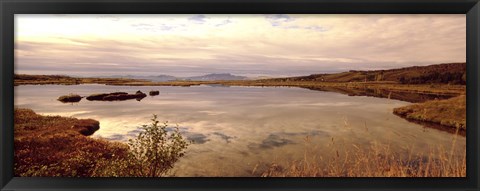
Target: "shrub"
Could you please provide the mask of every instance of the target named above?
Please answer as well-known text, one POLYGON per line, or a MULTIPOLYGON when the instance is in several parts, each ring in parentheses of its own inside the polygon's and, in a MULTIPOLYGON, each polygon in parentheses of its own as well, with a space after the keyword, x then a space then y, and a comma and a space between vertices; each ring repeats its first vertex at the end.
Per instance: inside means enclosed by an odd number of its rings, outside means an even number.
POLYGON ((188 147, 189 143, 180 133, 178 127, 168 128, 167 121, 162 125, 160 125, 156 115, 153 115, 152 122, 150 125, 143 125, 142 127, 143 131, 134 139, 130 139, 128 144, 130 148, 129 155, 129 160, 131 167, 129 171, 133 173, 132 176, 151 177, 160 177, 165 175, 173 168, 175 163, 185 154, 185 149, 188 147))

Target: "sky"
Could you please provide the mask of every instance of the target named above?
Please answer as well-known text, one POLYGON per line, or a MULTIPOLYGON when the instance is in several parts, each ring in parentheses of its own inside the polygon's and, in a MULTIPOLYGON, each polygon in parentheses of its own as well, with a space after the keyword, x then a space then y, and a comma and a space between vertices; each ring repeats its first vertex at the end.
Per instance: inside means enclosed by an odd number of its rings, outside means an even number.
POLYGON ((331 73, 352 70, 374 70, 457 62, 466 62, 466 18, 464 14, 452 15, 311 15, 287 14, 267 15, 36 15, 16 14, 15 19, 15 74, 56 74, 80 76, 137 75, 173 75, 179 77, 202 75, 213 73, 228 73, 250 77, 263 76, 295 76, 322 73, 331 73))

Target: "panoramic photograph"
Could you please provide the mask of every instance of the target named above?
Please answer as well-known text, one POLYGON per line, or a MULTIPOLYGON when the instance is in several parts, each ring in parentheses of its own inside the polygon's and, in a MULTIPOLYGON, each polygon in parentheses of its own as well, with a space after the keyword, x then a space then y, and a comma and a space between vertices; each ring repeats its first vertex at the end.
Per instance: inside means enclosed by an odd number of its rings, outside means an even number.
POLYGON ((14 176, 19 177, 466 177, 466 16, 462 14, 423 14, 418 15, 372 14, 351 15, 293 14, 178 14, 119 15, 81 14, 15 14, 14 107, 14 176))

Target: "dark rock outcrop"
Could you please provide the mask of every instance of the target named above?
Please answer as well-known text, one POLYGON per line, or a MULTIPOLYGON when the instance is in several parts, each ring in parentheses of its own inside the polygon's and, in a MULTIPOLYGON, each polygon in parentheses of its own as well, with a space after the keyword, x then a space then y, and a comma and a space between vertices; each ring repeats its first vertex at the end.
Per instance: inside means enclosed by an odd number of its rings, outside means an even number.
POLYGON ((94 94, 87 97, 87 100, 94 101, 120 101, 132 99, 136 99, 139 101, 147 96, 146 95, 146 94, 140 91, 138 91, 134 94, 129 94, 125 92, 117 92, 111 93, 105 94, 107 93, 101 94, 94 94))
POLYGON ((60 96, 57 100, 64 103, 77 102, 79 102, 83 97, 79 96, 81 95, 73 94, 68 95, 60 96))
POLYGON ((89 136, 91 135, 100 128, 99 123, 100 122, 92 119, 81 119, 75 124, 74 124, 72 128, 73 128, 83 135, 85 136, 89 136))
POLYGON ((154 96, 159 95, 159 91, 150 91, 149 94, 150 96, 154 96))
POLYGON ((101 101, 106 96, 110 94, 93 94, 91 95, 86 97, 86 99, 90 101, 99 100, 101 101))
POLYGON ((125 95, 129 93, 123 92, 114 92, 112 93, 107 93, 97 94, 93 94, 87 97, 86 99, 90 101, 98 100, 99 101, 103 101, 106 96, 108 96, 113 95, 111 96, 120 95, 125 95))

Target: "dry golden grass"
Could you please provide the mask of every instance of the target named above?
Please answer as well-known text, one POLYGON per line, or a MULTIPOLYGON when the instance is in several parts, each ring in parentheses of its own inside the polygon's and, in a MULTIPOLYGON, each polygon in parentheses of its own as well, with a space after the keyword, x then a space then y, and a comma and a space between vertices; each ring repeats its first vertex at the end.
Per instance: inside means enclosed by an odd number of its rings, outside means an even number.
POLYGON ((444 95, 459 95, 464 94, 465 90, 466 90, 465 85, 459 85, 437 84, 433 85, 427 84, 402 84, 391 82, 327 82, 305 81, 280 81, 258 80, 253 80, 251 81, 226 81, 219 83, 225 85, 248 86, 284 86, 308 88, 327 87, 339 87, 351 89, 376 90, 386 90, 398 92, 403 92, 424 93, 444 95))
POLYGON ((302 160, 290 161, 280 161, 274 162, 269 165, 260 166, 258 165, 253 168, 252 175, 266 177, 466 177, 466 150, 463 150, 463 157, 455 156, 456 136, 452 141, 452 148, 431 148, 429 153, 414 153, 413 149, 409 148, 407 152, 408 156, 402 156, 392 150, 390 144, 383 144, 375 142, 367 148, 363 148, 359 145, 348 145, 340 141, 336 141, 332 138, 330 143, 327 146, 327 150, 321 148, 321 155, 318 147, 310 144, 308 136, 305 141, 306 147, 302 160))
POLYGON ((415 104, 394 109, 394 113, 408 119, 416 120, 421 121, 430 122, 453 128, 459 128, 462 130, 466 130, 466 96, 462 95, 457 97, 446 100, 436 100, 428 101, 424 103, 415 104))
POLYGON ((90 84, 98 84, 119 83, 143 82, 149 82, 146 80, 131 79, 117 78, 80 78, 58 75, 34 75, 16 74, 14 80, 14 86, 23 85, 41 85, 54 84, 67 85, 90 84))

